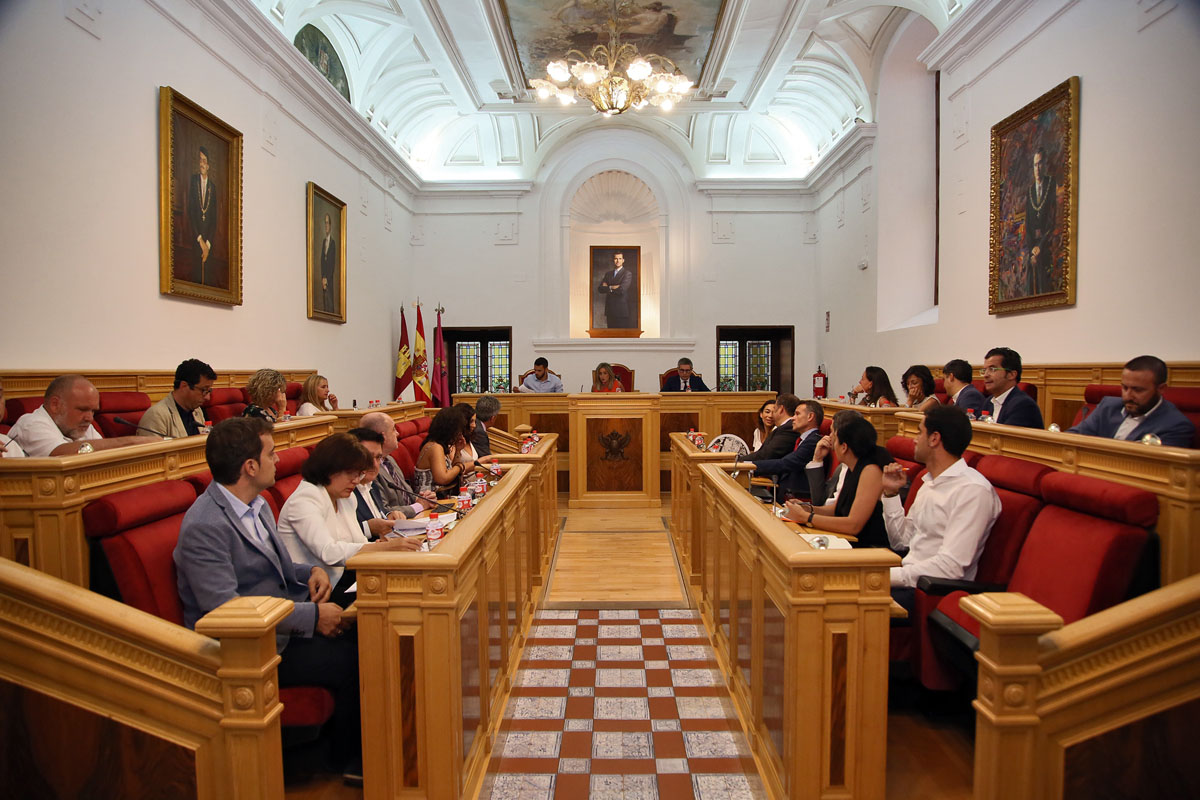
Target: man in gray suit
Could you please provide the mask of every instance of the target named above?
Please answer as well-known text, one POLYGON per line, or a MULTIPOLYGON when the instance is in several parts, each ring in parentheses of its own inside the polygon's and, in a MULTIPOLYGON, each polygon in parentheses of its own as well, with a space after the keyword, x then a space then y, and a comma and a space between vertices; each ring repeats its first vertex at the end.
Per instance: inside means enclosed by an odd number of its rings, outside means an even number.
POLYGON ((322 686, 334 693, 333 742, 347 766, 347 777, 361 768, 361 735, 359 711, 357 644, 354 636, 342 636, 350 626, 339 606, 329 601, 332 588, 327 574, 321 567, 294 563, 277 532, 273 517, 260 493, 274 484, 277 459, 270 424, 262 418, 242 417, 226 419, 214 427, 206 442, 206 458, 214 480, 183 517, 174 557, 185 624, 192 629, 200 617, 238 596, 270 596, 293 600, 293 612, 276 626, 277 651, 282 655, 278 670, 279 686, 322 686))
POLYGON ((399 511, 407 518, 411 518, 424 509, 433 508, 435 503, 435 496, 433 492, 426 492, 422 496, 412 490, 399 466, 391 455, 399 445, 397 433, 393 419, 383 412, 373 412, 363 416, 360 421, 360 427, 380 433, 384 437, 383 449, 384 457, 381 462, 379 471, 372 484, 372 489, 377 490, 384 503, 383 512, 399 511))

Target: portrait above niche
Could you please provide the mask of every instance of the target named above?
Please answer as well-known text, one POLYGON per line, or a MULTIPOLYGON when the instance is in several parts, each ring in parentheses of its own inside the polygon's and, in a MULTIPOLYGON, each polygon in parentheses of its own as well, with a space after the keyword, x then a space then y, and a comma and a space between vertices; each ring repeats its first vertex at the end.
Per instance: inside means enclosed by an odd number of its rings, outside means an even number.
POLYGON ((311 24, 303 27, 296 35, 294 45, 308 60, 349 103, 351 99, 347 77, 342 63, 332 44, 325 34, 311 24))
POLYGON ((639 338, 642 333, 640 322, 640 262, 641 248, 634 246, 591 246, 590 251, 590 279, 591 293, 589 335, 594 338, 639 338))
POLYGON ((1072 77, 992 127, 991 138, 990 256, 989 273, 989 314, 999 314, 1075 304, 1077 259, 1078 177, 1080 78, 1072 77))

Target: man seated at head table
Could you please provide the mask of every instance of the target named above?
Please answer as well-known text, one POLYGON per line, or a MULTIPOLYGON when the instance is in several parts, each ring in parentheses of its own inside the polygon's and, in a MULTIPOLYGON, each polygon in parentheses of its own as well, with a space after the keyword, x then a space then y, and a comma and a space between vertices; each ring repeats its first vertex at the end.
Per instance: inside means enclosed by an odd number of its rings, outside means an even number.
POLYGON ((760 448, 744 457, 744 461, 751 462, 773 459, 780 459, 793 451, 800 432, 793 428, 793 416, 801 402, 795 394, 783 393, 777 396, 773 419, 776 425, 760 448))
POLYGON ((111 449, 161 440, 160 436, 131 436, 103 438, 93 425, 94 415, 100 408, 100 394, 91 382, 81 375, 69 374, 54 379, 46 389, 42 406, 18 419, 9 434, 29 457, 62 456, 111 449))
POLYGON ((478 399, 475 407, 476 427, 471 439, 478 456, 488 456, 492 454, 488 429, 495 426, 501 406, 498 399, 489 395, 484 395, 478 399))
POLYGON ((808 497, 810 493, 806 468, 813 456, 817 443, 821 437, 819 431, 824 415, 823 407, 815 400, 804 400, 797 405, 791 419, 791 426, 797 437, 793 450, 779 458, 742 462, 737 465, 739 469, 753 470, 757 476, 779 476, 778 485, 784 493, 784 499, 788 495, 795 497, 808 497))
POLYGON ((987 405, 987 401, 984 396, 972 383, 973 376, 970 365, 965 359, 953 359, 945 364, 943 368, 943 384, 949 403, 978 417, 987 405))
MULTIPOLYGON (((7 434, 4 434, 0 436, 0 457, 15 458, 26 456, 20 445, 7 434)), ((0 378, 0 420, 5 414, 5 407, 3 382, 0 378)))
POLYGON ((560 393, 564 392, 563 384, 559 377, 548 371, 548 360, 544 357, 538 357, 534 363, 533 372, 526 376, 521 385, 514 387, 515 391, 529 393, 560 393))
POLYGON ((277 460, 270 421, 256 417, 237 417, 217 423, 205 443, 206 459, 214 480, 185 514, 173 556, 186 627, 193 628, 201 617, 237 596, 273 596, 294 601, 293 611, 276 626, 276 645, 279 655, 278 686, 322 686, 334 694, 332 741, 336 758, 361 771, 361 740, 358 681, 358 652, 355 637, 343 637, 353 621, 342 617, 342 609, 330 600, 332 588, 327 571, 311 564, 294 562, 277 531, 274 518, 261 493, 274 484, 277 460))
POLYGON ((138 434, 181 438, 202 433, 205 427, 205 421, 201 406, 210 395, 217 375, 209 365, 197 359, 187 359, 177 366, 174 377, 173 391, 150 407, 138 421, 138 434))
POLYGON ((944 405, 926 410, 915 441, 916 459, 927 466, 922 485, 906 517, 899 494, 906 480, 903 467, 895 463, 885 466, 883 478, 883 510, 889 543, 894 550, 909 549, 900 566, 891 568, 892 595, 899 604, 912 612, 914 605, 914 589, 921 575, 956 580, 973 580, 989 533, 1001 510, 1000 500, 990 482, 961 458, 971 440, 973 431, 965 412, 955 406, 944 405))
POLYGON ((1016 386, 1021 380, 1022 364, 1020 354, 1008 347, 997 347, 988 351, 982 371, 986 389, 990 397, 984 410, 990 412, 991 418, 998 423, 1040 429, 1044 427, 1041 411, 1036 402, 1016 386))
POLYGON ((434 507, 436 497, 432 491, 417 493, 411 488, 398 464, 391 455, 399 445, 395 422, 384 412, 371 412, 360 418, 360 427, 380 434, 383 438, 382 450, 383 454, 378 473, 371 482, 383 502, 382 510, 387 513, 398 512, 406 518, 411 518, 423 510, 434 507))
POLYGON ((1096 407, 1080 424, 1070 428, 1069 432, 1108 438, 1137 441, 1150 434, 1157 435, 1164 446, 1191 447, 1195 436, 1195 426, 1177 407, 1160 394, 1167 382, 1167 368, 1165 362, 1153 355, 1142 355, 1124 364, 1121 381, 1121 397, 1104 397, 1096 407))
POLYGON ((694 371, 693 363, 688 357, 681 357, 677 363, 677 374, 669 376, 666 380, 661 390, 663 392, 706 392, 711 391, 694 371))

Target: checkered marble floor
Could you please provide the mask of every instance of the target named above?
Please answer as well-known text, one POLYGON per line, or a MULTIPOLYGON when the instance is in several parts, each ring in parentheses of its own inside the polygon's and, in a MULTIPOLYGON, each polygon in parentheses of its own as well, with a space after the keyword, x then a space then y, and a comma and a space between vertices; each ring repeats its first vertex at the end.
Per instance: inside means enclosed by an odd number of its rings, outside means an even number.
POLYGON ((691 610, 542 610, 534 621, 480 798, 495 800, 542 800, 591 797, 600 800, 758 800, 766 795, 700 619, 691 610))

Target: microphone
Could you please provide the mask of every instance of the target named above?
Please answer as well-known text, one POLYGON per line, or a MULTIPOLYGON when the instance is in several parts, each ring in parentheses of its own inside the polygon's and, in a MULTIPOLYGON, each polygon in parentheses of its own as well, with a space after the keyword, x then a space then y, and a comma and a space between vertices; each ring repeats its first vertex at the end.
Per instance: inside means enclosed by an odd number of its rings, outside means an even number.
POLYGON ((141 426, 139 422, 131 421, 119 416, 115 416, 113 419, 114 423, 130 426, 135 428, 135 436, 138 429, 146 430, 153 434, 169 439, 174 438, 165 433, 151 429, 147 427, 141 426))
POLYGON ((436 510, 440 512, 453 512, 457 513, 457 509, 453 506, 439 503, 435 501, 431 501, 426 498, 422 497, 417 493, 398 484, 392 483, 393 488, 405 494, 415 501, 431 502, 436 510))

